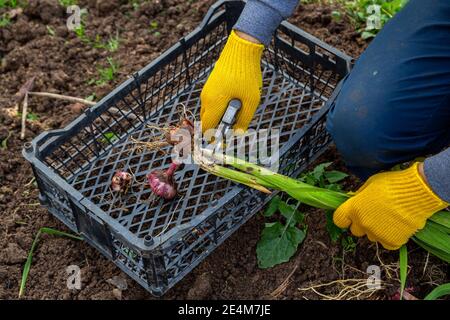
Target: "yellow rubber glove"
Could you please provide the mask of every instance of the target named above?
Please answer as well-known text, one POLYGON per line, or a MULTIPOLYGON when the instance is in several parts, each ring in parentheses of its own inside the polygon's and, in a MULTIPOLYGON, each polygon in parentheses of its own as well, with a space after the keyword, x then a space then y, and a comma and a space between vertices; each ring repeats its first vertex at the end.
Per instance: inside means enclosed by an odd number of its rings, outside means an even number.
POLYGON ((436 196, 418 172, 418 162, 405 170, 380 173, 370 177, 354 196, 341 205, 335 212, 333 218, 334 222, 338 227, 345 228, 350 227, 352 234, 359 237, 367 235, 369 240, 379 242, 387 249, 392 250, 397 249, 407 242, 414 233, 424 227, 427 219, 436 212, 445 208, 449 205, 436 196))
POLYGON ((201 118, 203 131, 217 127, 228 105, 229 101, 235 98, 240 100, 242 104, 241 109, 237 117, 234 129, 247 130, 248 126, 251 121, 260 101, 262 82, 262 75, 260 62, 264 46, 242 39, 233 31, 232 31, 222 52, 201 92, 201 118))

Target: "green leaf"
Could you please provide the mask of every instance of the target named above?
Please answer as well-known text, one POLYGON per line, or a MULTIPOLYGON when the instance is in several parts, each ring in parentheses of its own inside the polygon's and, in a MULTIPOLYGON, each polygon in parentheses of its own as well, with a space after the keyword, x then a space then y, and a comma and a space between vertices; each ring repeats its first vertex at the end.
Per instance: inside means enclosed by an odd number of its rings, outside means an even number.
MULTIPOLYGON (((26 119, 30 121, 35 121, 39 119, 39 115, 35 114, 31 112, 28 112, 26 116, 26 119)), ((17 112, 17 115, 18 117, 22 117, 22 112, 17 112)))
POLYGON ((342 237, 341 242, 342 248, 343 246, 344 251, 354 252, 357 244, 352 236, 344 236, 346 237, 342 237))
POLYGON ((365 31, 361 33, 361 38, 365 40, 367 40, 367 39, 375 37, 375 34, 371 32, 367 31, 365 31))
POLYGON ((332 11, 331 13, 332 17, 334 20, 339 22, 340 20, 341 22, 342 17, 341 13, 338 11, 332 11))
POLYGON ((35 121, 39 119, 39 116, 36 114, 30 112, 30 113, 27 114, 27 119, 31 121, 35 121))
POLYGON ((33 242, 30 250, 23 270, 20 287, 19 292, 19 298, 22 296, 25 290, 26 283, 29 273, 31 266, 33 255, 39 241, 41 234, 46 234, 59 236, 66 237, 76 240, 82 240, 82 238, 78 236, 61 231, 47 227, 43 227, 37 233, 33 242))
POLYGON ((447 228, 447 233, 450 233, 450 212, 448 211, 441 211, 436 213, 431 217, 428 219, 430 220, 446 228, 447 228))
POLYGON ((447 233, 442 231, 438 224, 431 221, 427 221, 426 227, 417 232, 414 237, 425 243, 430 247, 443 251, 450 255, 450 244, 449 237, 447 233))
POLYGON ((113 142, 118 139, 118 136, 113 132, 107 132, 103 134, 103 138, 100 141, 105 143, 108 142, 112 143, 113 142))
POLYGON ((269 217, 273 215, 274 213, 278 211, 278 208, 281 201, 282 201, 280 197, 279 196, 275 196, 269 203, 269 204, 266 208, 263 214, 265 217, 269 217))
POLYGON ((52 235, 60 236, 70 238, 74 240, 83 240, 83 238, 79 236, 78 236, 68 233, 51 228, 45 227, 44 227, 40 229, 40 232, 45 234, 52 235))
POLYGON ((278 208, 280 212, 286 219, 288 223, 294 226, 297 224, 302 223, 304 219, 304 214, 298 211, 296 207, 289 205, 285 202, 281 201, 278 208))
POLYGON ((426 222, 434 227, 433 228, 437 229, 444 234, 445 234, 449 235, 450 231, 450 229, 443 225, 438 223, 436 223, 432 220, 426 222))
POLYGON ((425 300, 435 300, 445 295, 449 295, 450 293, 450 283, 448 283, 440 285, 432 290, 424 299, 425 300))
POLYGON ((320 179, 324 174, 326 168, 332 164, 332 162, 327 162, 318 165, 314 168, 313 172, 312 172, 315 179, 320 180, 320 179))
POLYGON ((263 230, 261 237, 257 245, 256 253, 257 253, 258 264, 260 268, 269 268, 281 263, 289 261, 289 260, 295 253, 299 244, 305 239, 305 232, 296 227, 288 226, 283 226, 280 222, 276 222, 263 230))
POLYGON ((408 258, 408 253, 406 245, 403 245, 399 250, 399 255, 400 275, 400 281, 401 285, 400 290, 400 300, 404 299, 403 298, 403 293, 406 283, 407 276, 408 258))
POLYGON ((436 248, 427 244, 427 243, 420 240, 416 237, 415 236, 411 238, 414 242, 420 246, 425 250, 430 253, 442 260, 448 263, 450 263, 450 253, 436 248))
POLYGON ((96 95, 97 94, 93 93, 92 94, 86 97, 85 100, 90 101, 94 101, 96 99, 96 95))
POLYGON ((326 189, 335 191, 339 192, 343 190, 342 189, 341 185, 337 184, 329 184, 325 186, 326 189))
POLYGON ((329 235, 332 242, 336 243, 344 232, 345 231, 335 225, 333 221, 333 216, 334 212, 331 210, 327 210, 325 214, 326 214, 326 229, 329 235))
POLYGON ((315 186, 317 185, 319 181, 313 177, 312 173, 307 173, 302 175, 297 179, 300 180, 302 182, 306 183, 310 185, 315 186))
POLYGON ((346 173, 338 171, 332 170, 334 171, 328 171, 324 173, 325 178, 327 179, 329 183, 334 184, 332 183, 336 183, 344 179, 349 176, 346 173))
POLYGON ((159 24, 158 23, 158 22, 154 20, 150 22, 150 28, 153 29, 157 29, 159 24))

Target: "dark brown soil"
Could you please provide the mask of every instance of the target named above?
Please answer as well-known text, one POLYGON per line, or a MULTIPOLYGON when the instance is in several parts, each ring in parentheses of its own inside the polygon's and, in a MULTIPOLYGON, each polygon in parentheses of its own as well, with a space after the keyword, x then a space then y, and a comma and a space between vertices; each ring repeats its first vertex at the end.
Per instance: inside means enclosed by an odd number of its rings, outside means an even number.
MULTIPOLYGON (((188 1, 176 0, 164 0, 145 2, 135 9, 131 1, 95 0, 79 1, 80 5, 88 9, 86 32, 91 39, 98 35, 105 40, 118 32, 120 36, 120 48, 112 54, 103 49, 92 49, 66 30, 64 9, 58 6, 56 0, 35 0, 13 20, 11 25, 0 29, 0 141, 9 136, 6 149, 0 149, 0 257, 0 299, 17 299, 22 269, 36 232, 43 226, 66 230, 62 224, 39 205, 31 168, 21 156, 20 119, 15 113, 13 95, 28 78, 36 76, 35 91, 47 91, 82 97, 95 93, 98 100, 131 74, 144 66, 199 23, 213 0, 188 1), (106 56, 112 56, 119 65, 118 77, 101 87, 87 82, 97 76, 97 67, 106 65, 106 56)), ((218 299, 274 298, 279 299, 317 299, 322 297, 311 291, 299 291, 298 289, 339 279, 367 278, 366 270, 368 265, 380 265, 376 252, 376 246, 361 238, 354 251, 344 251, 340 245, 331 243, 325 227, 325 216, 323 211, 307 209, 308 236, 291 261, 268 270, 257 269, 255 247, 265 219, 260 215, 256 215, 183 280, 166 294, 163 298, 218 299)), ((86 243, 52 236, 43 236, 34 257, 24 297, 28 299, 152 299, 154 298, 86 243), (73 264, 81 266, 82 290, 68 290, 66 267, 73 264), (122 291, 115 287, 121 279, 126 280, 127 288, 122 291)), ((300 6, 290 21, 321 39, 357 58, 367 44, 354 32, 347 18, 338 23, 331 18, 332 8, 317 4, 300 6)), ((39 119, 27 122, 26 141, 30 140, 42 131, 63 127, 82 112, 81 106, 49 99, 33 97, 29 109, 39 119)), ((412 244, 410 248, 410 272, 408 286, 413 287, 415 296, 422 297, 436 284, 448 281, 448 270, 446 265, 431 256, 425 268, 427 254, 412 244)), ((380 249, 378 254, 391 273, 383 272, 386 287, 370 297, 386 299, 398 289, 397 253, 380 249)), ((320 161, 335 161, 334 167, 342 169, 343 165, 334 151, 329 151, 320 161)), ((325 294, 336 294, 341 287, 335 285, 317 290, 325 294)), ((356 184, 354 179, 347 183, 347 188, 354 188, 356 184)))

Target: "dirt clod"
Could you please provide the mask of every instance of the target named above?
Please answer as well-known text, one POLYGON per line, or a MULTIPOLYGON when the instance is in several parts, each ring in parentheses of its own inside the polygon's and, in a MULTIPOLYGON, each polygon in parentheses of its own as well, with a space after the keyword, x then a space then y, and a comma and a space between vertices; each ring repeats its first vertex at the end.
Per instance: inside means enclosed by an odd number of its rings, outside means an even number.
POLYGON ((117 9, 118 7, 118 1, 114 0, 97 0, 96 3, 96 8, 101 15, 106 15, 111 12, 117 9))
POLYGON ((208 298, 210 294, 212 289, 211 284, 211 277, 209 273, 204 273, 197 277, 197 278, 191 289, 189 290, 187 295, 187 299, 194 300, 199 300, 208 298))
POLYGON ((128 286, 127 283, 126 279, 122 278, 124 277, 117 276, 115 276, 107 280, 107 282, 114 286, 119 290, 122 291, 126 290, 128 286))
POLYGON ((59 18, 63 17, 64 13, 64 9, 57 1, 49 0, 38 0, 34 1, 30 1, 28 5, 25 8, 25 13, 32 17, 39 17, 43 23, 47 24, 53 20, 59 18))
POLYGON ((0 254, 0 263, 3 263, 7 265, 23 263, 27 258, 27 254, 26 251, 19 247, 19 245, 15 243, 8 243, 6 249, 2 250, 0 254))
POLYGON ((122 300, 122 291, 116 288, 115 287, 112 291, 112 293, 115 298, 115 299, 120 300, 122 300))

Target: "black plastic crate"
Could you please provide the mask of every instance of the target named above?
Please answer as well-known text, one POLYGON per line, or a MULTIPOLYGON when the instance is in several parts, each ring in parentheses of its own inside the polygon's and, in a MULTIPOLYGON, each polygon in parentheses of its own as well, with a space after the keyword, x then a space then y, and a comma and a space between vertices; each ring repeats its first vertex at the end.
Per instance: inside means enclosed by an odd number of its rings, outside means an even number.
MULTIPOLYGON (((126 196, 114 197, 109 190, 111 177, 118 168, 132 171, 138 180, 143 180, 150 168, 167 167, 171 154, 136 149, 132 138, 145 141, 160 134, 157 130, 149 128, 148 123, 173 124, 179 121, 176 106, 182 103, 198 117, 200 106, 199 97, 203 85, 245 3, 241 1, 221 1, 213 5, 198 28, 175 44, 157 59, 135 74, 65 128, 42 133, 24 148, 24 156, 31 163, 40 192, 40 201, 54 215, 93 246, 154 295, 161 295, 180 280, 248 219, 262 208, 270 197, 257 191, 208 174, 195 165, 187 165, 175 175, 182 196, 170 201, 149 202, 150 190, 137 182, 126 196), (119 139, 104 139, 112 134, 119 139)), ((261 104, 250 126, 255 129, 280 128, 280 172, 291 176, 299 173, 326 149, 331 140, 325 129, 325 117, 337 91, 338 82, 350 71, 351 58, 286 22, 282 22, 263 57, 263 91, 261 104)))

